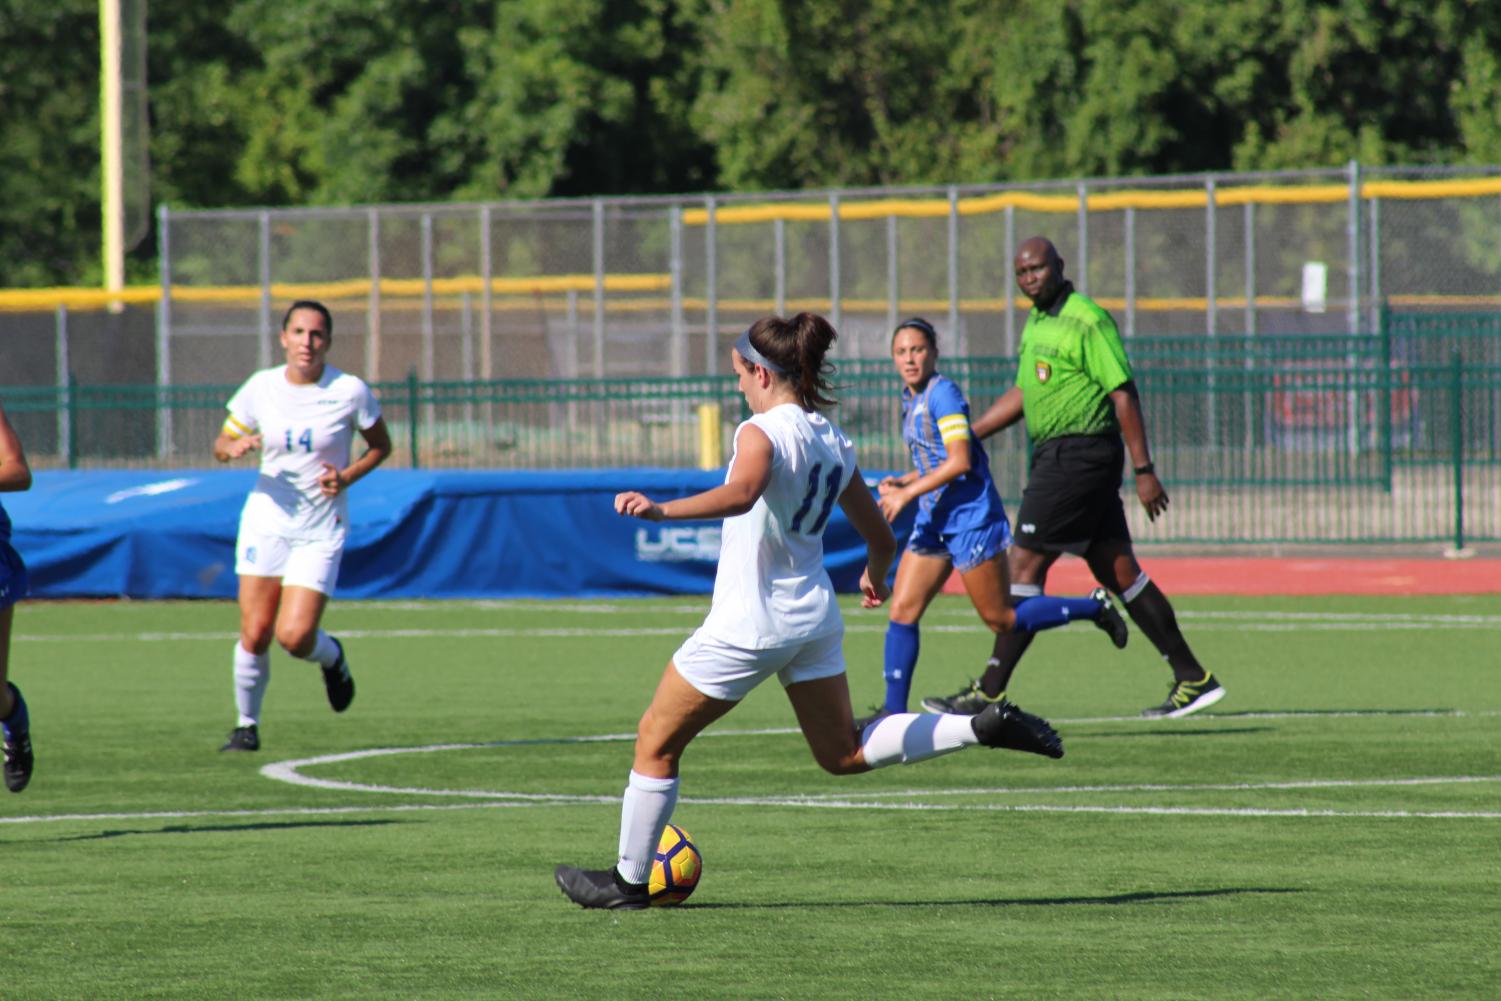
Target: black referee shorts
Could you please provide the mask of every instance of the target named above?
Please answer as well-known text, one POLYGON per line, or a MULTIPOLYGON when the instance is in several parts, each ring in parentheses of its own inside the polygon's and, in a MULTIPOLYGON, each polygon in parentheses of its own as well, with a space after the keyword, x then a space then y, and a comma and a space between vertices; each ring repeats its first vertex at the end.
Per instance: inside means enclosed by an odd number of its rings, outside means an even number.
POLYGON ((1094 542, 1111 540, 1132 541, 1120 495, 1125 450, 1118 434, 1105 435, 1065 436, 1048 440, 1035 448, 1020 508, 1014 523, 1014 541, 1023 548, 1045 552, 1065 552, 1082 556, 1094 542))

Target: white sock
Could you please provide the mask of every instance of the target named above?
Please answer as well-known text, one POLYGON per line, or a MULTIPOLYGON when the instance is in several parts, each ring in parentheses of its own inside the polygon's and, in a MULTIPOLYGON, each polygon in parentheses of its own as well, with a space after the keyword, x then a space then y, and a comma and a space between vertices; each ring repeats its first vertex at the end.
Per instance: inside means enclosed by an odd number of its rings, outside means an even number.
POLYGON ((257 725, 263 699, 269 680, 270 670, 268 653, 257 655, 245 649, 239 641, 235 645, 233 656, 236 706, 239 714, 237 727, 257 725))
POLYGON ((651 778, 632 770, 623 798, 617 870, 625 882, 639 884, 647 882, 657 846, 677 801, 679 778, 651 778))
POLYGON ((862 737, 862 754, 867 765, 874 769, 897 763, 913 763, 950 753, 979 743, 970 721, 973 717, 950 714, 904 713, 885 717, 867 727, 862 737))
POLYGON ((317 633, 313 650, 303 659, 315 662, 324 667, 331 667, 338 662, 340 654, 339 646, 330 635, 320 628, 317 633))

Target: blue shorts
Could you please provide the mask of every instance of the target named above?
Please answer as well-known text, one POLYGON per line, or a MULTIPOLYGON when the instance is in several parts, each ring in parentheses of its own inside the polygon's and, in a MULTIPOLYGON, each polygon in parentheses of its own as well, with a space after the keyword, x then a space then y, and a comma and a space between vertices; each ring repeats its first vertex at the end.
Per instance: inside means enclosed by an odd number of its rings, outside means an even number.
POLYGON ((7 542, 0 541, 0 608, 8 607, 15 604, 24 598, 28 591, 29 582, 28 573, 24 563, 14 548, 7 542))
POLYGON ((949 560, 962 575, 1006 550, 1012 542, 1009 520, 1004 517, 977 528, 956 532, 939 532, 929 520, 919 515, 907 545, 908 550, 926 556, 936 556, 949 560))

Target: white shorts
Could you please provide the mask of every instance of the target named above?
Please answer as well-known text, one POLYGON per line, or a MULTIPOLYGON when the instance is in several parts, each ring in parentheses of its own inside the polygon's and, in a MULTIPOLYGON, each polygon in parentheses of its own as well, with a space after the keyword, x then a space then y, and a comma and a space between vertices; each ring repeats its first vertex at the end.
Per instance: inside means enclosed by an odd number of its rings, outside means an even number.
POLYGON ((289 539, 281 536, 260 534, 242 525, 236 544, 236 575, 280 578, 283 586, 304 587, 332 597, 337 580, 343 552, 343 541, 289 539))
POLYGON ((842 631, 788 646, 766 649, 746 649, 726 643, 708 635, 700 628, 682 644, 672 659, 680 675, 694 688, 708 697, 729 701, 739 701, 766 678, 776 674, 783 686, 840 675, 845 671, 842 649, 842 631))

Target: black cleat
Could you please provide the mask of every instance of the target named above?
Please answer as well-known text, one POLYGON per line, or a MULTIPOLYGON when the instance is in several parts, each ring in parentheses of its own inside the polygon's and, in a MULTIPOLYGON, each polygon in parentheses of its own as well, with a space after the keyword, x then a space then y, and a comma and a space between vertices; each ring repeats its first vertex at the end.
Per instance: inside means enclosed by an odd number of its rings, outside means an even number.
POLYGON ((1044 755, 1056 759, 1064 756, 1061 738, 1047 721, 1024 711, 1008 700, 1003 699, 992 704, 971 719, 971 725, 981 744, 993 748, 1011 749, 1044 755))
POLYGON ((921 704, 924 709, 930 712, 975 716, 989 706, 1003 701, 1005 697, 1004 691, 993 698, 984 694, 977 681, 971 681, 969 686, 948 697, 931 697, 923 699, 921 704))
POLYGON ((1116 649, 1124 649, 1127 645, 1129 633, 1127 625, 1114 604, 1108 591, 1102 587, 1096 587, 1089 596, 1102 605, 1099 615, 1094 621, 1098 628, 1106 632, 1116 649))
POLYGON ((646 909, 650 904, 647 884, 627 884, 621 880, 615 867, 605 870, 586 870, 560 864, 555 870, 555 880, 565 896, 584 908, 611 909, 646 909))
POLYGON ((253 725, 237 727, 230 732, 227 742, 220 748, 221 752, 251 752, 258 751, 260 746, 257 725, 253 725))
MULTIPOLYGON (((12 727, 7 729, 3 739, 3 771, 5 785, 10 792, 19 793, 28 785, 33 769, 34 757, 29 735, 29 728, 12 727)), ((11 683, 10 687, 16 701, 11 718, 20 718, 23 714, 19 711, 25 704, 18 688, 11 683)))
POLYGON ((854 718, 854 730, 857 742, 862 741, 864 732, 869 726, 893 714, 888 711, 883 707, 873 707, 872 711, 866 715, 854 718))
POLYGON ((352 702, 355 692, 354 685, 344 653, 342 645, 337 639, 333 639, 339 650, 339 659, 333 666, 321 668, 328 700, 331 707, 335 712, 344 712, 352 702))
POLYGON ((1181 718, 1199 711, 1221 700, 1226 694, 1225 688, 1206 670, 1204 678, 1197 682, 1175 681, 1166 700, 1162 704, 1143 710, 1142 716, 1150 718, 1181 718))

